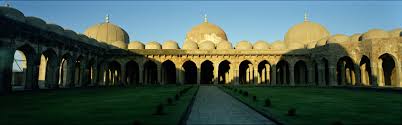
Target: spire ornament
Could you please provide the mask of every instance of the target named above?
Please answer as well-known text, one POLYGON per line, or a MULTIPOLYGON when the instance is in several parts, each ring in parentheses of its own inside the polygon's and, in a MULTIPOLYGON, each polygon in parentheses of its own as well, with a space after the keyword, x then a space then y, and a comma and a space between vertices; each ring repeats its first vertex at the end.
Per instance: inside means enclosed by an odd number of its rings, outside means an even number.
POLYGON ((304 21, 307 22, 308 20, 308 15, 307 11, 305 11, 304 16, 304 21))
POLYGON ((208 22, 207 15, 208 14, 204 14, 204 22, 208 22))
POLYGON ((110 18, 108 13, 105 18, 105 22, 108 23, 110 22, 110 18))

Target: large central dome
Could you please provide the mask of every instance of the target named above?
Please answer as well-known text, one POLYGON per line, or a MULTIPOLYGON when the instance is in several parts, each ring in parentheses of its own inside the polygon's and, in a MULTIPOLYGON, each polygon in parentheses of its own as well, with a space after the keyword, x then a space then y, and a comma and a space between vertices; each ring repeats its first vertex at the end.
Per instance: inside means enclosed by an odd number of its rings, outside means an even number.
POLYGON ((327 29, 323 26, 317 23, 312 22, 305 19, 305 21, 296 25, 289 29, 285 36, 284 41, 285 39, 285 43, 287 46, 291 46, 292 44, 293 43, 305 45, 311 42, 320 40, 321 39, 330 36, 330 34, 327 29))
POLYGON ((215 44, 217 44, 222 41, 228 41, 226 34, 220 27, 211 23, 210 23, 205 19, 206 20, 202 23, 194 27, 187 33, 185 41, 193 41, 199 44, 205 41, 210 41, 214 43, 215 44))
POLYGON ((109 22, 108 17, 104 23, 100 23, 92 26, 85 30, 84 33, 87 36, 91 38, 93 38, 99 41, 104 42, 108 44, 116 46, 120 48, 127 48, 127 44, 129 43, 129 36, 125 30, 118 26, 109 22))

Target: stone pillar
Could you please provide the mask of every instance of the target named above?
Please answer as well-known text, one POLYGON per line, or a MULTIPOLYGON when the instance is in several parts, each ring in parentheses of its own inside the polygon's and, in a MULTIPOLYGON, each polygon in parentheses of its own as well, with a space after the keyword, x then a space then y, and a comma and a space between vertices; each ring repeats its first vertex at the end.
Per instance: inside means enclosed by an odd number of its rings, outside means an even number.
POLYGON ((240 70, 236 69, 234 71, 234 83, 235 85, 239 85, 239 71, 240 70))
POLYGON ((197 68, 197 84, 200 85, 201 81, 201 69, 197 68))
MULTIPOLYGON (((337 79, 336 71, 336 67, 332 65, 330 65, 329 68, 329 77, 328 75, 329 79, 329 85, 333 86, 337 86, 337 84, 336 77, 337 79)), ((325 79, 324 80, 325 82, 325 79)))
POLYGON ((176 84, 183 84, 181 78, 182 80, 182 75, 181 70, 182 72, 183 68, 179 68, 181 69, 179 70, 176 69, 176 84))
POLYGON ((14 51, 10 45, 4 45, 8 43, 1 41, 0 42, 0 95, 10 93, 12 90, 11 82, 12 80, 12 68, 14 57, 14 51))
POLYGON ((371 65, 371 74, 370 74, 372 79, 370 81, 372 84, 372 86, 378 86, 378 69, 377 65, 379 65, 375 62, 373 61, 369 61, 371 62, 370 67, 371 65))
POLYGON ((213 71, 213 76, 214 74, 213 79, 213 84, 218 84, 219 80, 218 81, 219 74, 218 69, 219 71, 219 65, 220 64, 216 63, 212 66, 214 66, 213 71))
POLYGON ((162 72, 161 71, 161 65, 157 65, 157 84, 163 85, 161 77, 162 73, 161 75, 162 72))
POLYGON ((325 81, 324 83, 325 79, 325 70, 324 66, 325 68, 325 64, 323 64, 319 63, 317 67, 318 75, 318 85, 320 86, 324 86, 325 85, 325 81))
MULTIPOLYGON (((270 84, 272 85, 276 85, 277 83, 277 78, 276 80, 277 72, 276 65, 272 65, 271 68, 272 68, 271 71, 272 71, 271 76, 270 84)), ((268 75, 267 77, 269 77, 268 75)))
POLYGON ((384 80, 384 76, 382 64, 384 62, 380 59, 378 62, 378 66, 377 70, 378 68, 377 82, 378 86, 384 86, 385 85, 384 80))
POLYGON ((139 74, 138 72, 139 80, 138 78, 139 82, 138 80, 139 84, 145 84, 144 77, 145 76, 144 72, 144 68, 141 66, 139 68, 139 74))
POLYGON ((355 74, 355 85, 361 85, 361 72, 358 64, 354 64, 355 74))
MULTIPOLYGON (((289 78, 290 84, 291 86, 295 86, 294 73, 295 75, 294 70, 294 65, 289 65, 289 78)), ((286 73, 286 70, 285 71, 286 73)))
POLYGON ((246 76, 246 83, 249 83, 250 79, 250 69, 248 67, 246 70, 246 74, 245 72, 246 76))
POLYGON ((265 84, 269 84, 271 79, 270 78, 270 73, 271 69, 270 71, 271 66, 269 64, 265 64, 265 73, 264 71, 265 77, 265 84))
POLYGON ((254 68, 253 77, 253 84, 256 85, 259 83, 260 83, 259 80, 258 71, 258 67, 252 67, 254 68))
POLYGON ((263 68, 261 72, 261 83, 266 84, 266 68, 263 68))
POLYGON ((128 85, 127 78, 127 76, 126 71, 127 73, 126 65, 124 62, 121 66, 121 84, 126 85, 128 85))
POLYGON ((312 85, 316 84, 314 83, 315 77, 315 72, 313 67, 308 67, 307 71, 308 69, 308 77, 307 77, 308 79, 307 82, 308 80, 307 84, 312 85))
POLYGON ((340 77, 340 81, 341 85, 345 85, 346 83, 346 78, 345 80, 346 73, 345 69, 345 65, 342 61, 342 64, 338 66, 340 66, 340 74, 339 72, 340 77))

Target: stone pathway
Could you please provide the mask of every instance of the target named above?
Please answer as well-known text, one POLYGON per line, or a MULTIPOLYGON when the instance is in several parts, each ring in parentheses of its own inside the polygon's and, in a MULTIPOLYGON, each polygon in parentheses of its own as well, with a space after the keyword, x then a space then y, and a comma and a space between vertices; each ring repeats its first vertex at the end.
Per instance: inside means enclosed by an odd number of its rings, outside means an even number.
POLYGON ((211 124, 232 124, 253 125, 271 125, 275 124, 275 123, 261 115, 247 106, 224 92, 215 86, 200 86, 199 90, 196 96, 195 101, 191 109, 191 112, 186 124, 190 125, 211 124))

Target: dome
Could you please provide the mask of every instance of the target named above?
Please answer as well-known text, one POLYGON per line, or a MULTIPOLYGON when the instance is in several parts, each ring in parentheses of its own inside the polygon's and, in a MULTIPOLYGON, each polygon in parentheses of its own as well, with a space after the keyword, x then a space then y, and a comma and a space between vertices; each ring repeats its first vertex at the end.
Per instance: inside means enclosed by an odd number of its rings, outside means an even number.
POLYGON ((384 38, 388 38, 389 37, 389 33, 383 30, 377 29, 373 29, 371 30, 370 30, 362 35, 362 41, 370 39, 384 38))
POLYGON ((281 41, 277 40, 279 41, 275 41, 275 42, 271 44, 271 48, 277 50, 287 49, 286 48, 285 42, 281 41))
POLYGON ((183 49, 193 50, 194 49, 198 49, 198 44, 192 41, 186 41, 183 45, 183 49))
POLYGON ((133 41, 128 44, 128 49, 145 49, 145 45, 139 41, 133 41))
POLYGON ((105 21, 107 22, 97 24, 90 27, 84 31, 84 34, 99 41, 105 42, 110 44, 111 43, 118 41, 120 41, 126 44, 130 43, 129 42, 129 37, 126 31, 120 27, 109 22, 110 21, 105 21))
POLYGON ((39 18, 30 16, 27 16, 26 18, 26 22, 31 25, 38 28, 45 29, 46 29, 46 22, 43 20, 39 18))
POLYGON ((317 41, 316 46, 317 47, 326 45, 327 41, 329 38, 330 37, 326 37, 324 38, 323 38, 317 41))
POLYGON ((235 49, 245 50, 248 49, 253 49, 253 48, 252 44, 247 41, 243 40, 244 41, 240 41, 236 46, 235 49))
POLYGON ((211 41, 205 41, 200 44, 199 45, 199 49, 215 49, 215 44, 211 41))
POLYGON ((332 43, 339 43, 348 42, 349 41, 349 37, 345 35, 341 34, 337 34, 335 35, 334 35, 328 38, 330 39, 327 40, 327 44, 332 43))
POLYGON ((328 37, 330 34, 326 28, 320 24, 309 21, 305 21, 303 22, 298 24, 290 28, 286 34, 285 35, 284 42, 285 40, 286 45, 290 45, 293 43, 297 43, 306 44, 310 43, 314 41, 317 41, 325 37, 328 37))
POLYGON ((402 28, 399 28, 389 31, 390 37, 402 37, 402 28))
POLYGON ((362 35, 363 34, 357 33, 355 34, 353 34, 353 35, 349 37, 351 43, 352 42, 359 42, 362 35))
POLYGON ((315 47, 317 43, 317 41, 314 41, 312 42, 308 44, 307 43, 307 48, 310 49, 316 48, 315 47))
POLYGON ((177 42, 170 40, 167 41, 166 40, 162 46, 162 49, 180 49, 177 42))
POLYGON ((22 22, 25 22, 25 17, 23 13, 16 9, 11 7, 8 7, 0 6, 0 15, 4 16, 8 18, 22 22))
POLYGON ((150 41, 152 42, 148 42, 145 46, 145 49, 162 49, 161 45, 157 42, 155 41, 150 41))
POLYGON ((288 50, 289 49, 302 49, 306 48, 304 44, 300 43, 293 43, 289 45, 287 45, 288 50))
POLYGON ((121 41, 117 41, 110 43, 110 44, 121 49, 127 49, 127 44, 121 41))
POLYGON ((222 41, 228 41, 226 34, 220 27, 209 22, 205 20, 204 22, 192 28, 186 35, 185 41, 189 41, 190 40, 195 42, 199 44, 205 41, 210 41, 214 43, 215 44, 217 44, 222 41))
POLYGON ((221 41, 223 42, 218 43, 216 48, 219 49, 233 49, 232 44, 230 42, 226 41, 221 41))
POLYGON ((265 49, 269 49, 269 44, 265 41, 260 40, 256 42, 255 43, 253 47, 253 49, 259 49, 260 50, 265 49))
POLYGON ((66 29, 63 31, 66 36, 72 39, 77 40, 79 39, 76 32, 73 31, 68 29, 66 29))
POLYGON ((56 24, 47 24, 46 26, 49 31, 56 33, 60 35, 64 35, 64 29, 60 26, 56 24))

